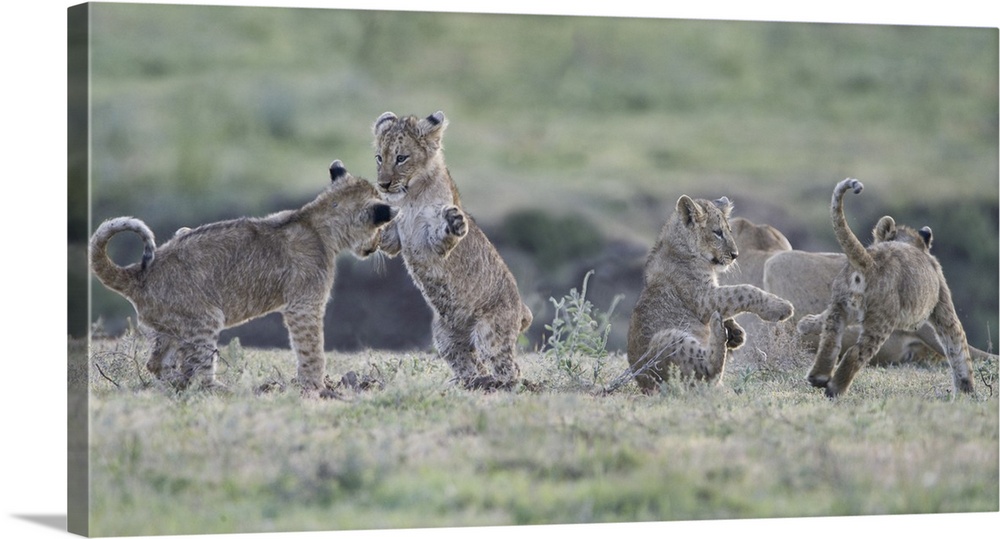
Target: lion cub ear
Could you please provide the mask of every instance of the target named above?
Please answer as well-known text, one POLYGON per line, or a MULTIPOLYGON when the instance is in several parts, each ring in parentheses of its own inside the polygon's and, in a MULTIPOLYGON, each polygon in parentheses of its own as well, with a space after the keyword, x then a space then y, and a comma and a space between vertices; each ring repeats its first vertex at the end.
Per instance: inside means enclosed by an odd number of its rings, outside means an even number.
POLYGON ((897 230, 895 220, 890 216, 883 216, 877 223, 872 232, 873 237, 875 241, 891 241, 895 239, 897 235, 897 230))
POLYGON ((374 123, 372 128, 374 136, 380 136, 393 124, 397 117, 394 113, 387 111, 380 115, 374 123))
POLYGON ((723 212, 723 213, 727 220, 730 216, 735 205, 726 197, 724 196, 712 202, 723 212))
POLYGON ((925 244, 928 251, 931 249, 932 241, 932 229, 928 226, 924 226, 918 232, 925 244))
POLYGON ((373 222, 375 226, 378 226, 389 222, 396 217, 399 211, 399 208, 380 203, 373 205, 372 212, 373 222))
POLYGON ((700 206, 692 199, 686 195, 682 195, 678 200, 675 209, 684 224, 688 226, 700 221, 704 220, 704 213, 700 206))
POLYGON ((438 111, 418 121, 417 126, 417 132, 420 137, 432 140, 436 142, 440 141, 443 135, 444 130, 447 126, 448 122, 442 111, 438 111))
POLYGON ((347 175, 348 171, 341 161, 339 159, 332 162, 329 168, 331 182, 335 182, 347 175))

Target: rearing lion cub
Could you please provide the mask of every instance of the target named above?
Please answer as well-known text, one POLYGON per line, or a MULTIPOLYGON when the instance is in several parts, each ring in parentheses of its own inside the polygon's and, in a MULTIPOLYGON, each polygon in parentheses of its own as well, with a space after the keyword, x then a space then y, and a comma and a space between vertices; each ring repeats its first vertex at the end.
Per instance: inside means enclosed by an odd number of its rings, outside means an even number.
MULTIPOLYGON (((972 364, 965 333, 956 315, 949 288, 937 259, 929 253, 931 232, 927 227, 918 232, 920 238, 907 241, 877 241, 866 249, 847 225, 843 209, 843 199, 846 192, 861 193, 864 185, 857 180, 848 178, 836 184, 831 201, 831 216, 836 237, 848 260, 831 285, 830 306, 822 313, 823 327, 815 362, 808 376, 808 382, 817 387, 825 387, 827 397, 835 397, 846 392, 857 372, 872 358, 894 329, 915 331, 936 350, 942 351, 951 365, 955 391, 973 393, 972 364), (862 329, 856 343, 851 344, 834 373, 834 364, 839 353, 845 325, 854 321, 860 322, 862 329)), ((877 239, 894 239, 899 233, 891 217, 886 216, 879 221, 874 234, 877 239)))
POLYGON ((181 389, 198 379, 206 387, 221 387, 215 379, 215 360, 220 330, 275 311, 281 311, 298 359, 297 380, 305 395, 314 396, 324 388, 323 318, 334 278, 336 254, 346 248, 362 259, 378 249, 381 230, 399 211, 379 200, 373 186, 365 180, 351 176, 338 159, 330 165, 331 184, 318 197, 299 209, 282 211, 263 218, 242 218, 208 224, 192 229, 183 229, 157 249, 152 232, 141 220, 129 217, 110 218, 96 230, 90 241, 90 260, 93 271, 103 284, 128 299, 136 310, 141 327, 152 332, 154 340, 147 368, 158 377, 181 389), (106 247, 112 236, 126 230, 141 235, 145 247, 141 262, 119 267, 107 256, 106 247))
POLYGON ((675 364, 681 375, 718 383, 722 379, 728 350, 736 349, 745 342, 743 330, 731 317, 743 312, 752 312, 769 321, 782 321, 792 316, 794 307, 788 302, 753 285, 719 286, 717 272, 729 267, 739 254, 728 221, 732 208, 731 202, 724 197, 715 201, 692 199, 685 195, 678 199, 674 213, 664 226, 647 259, 643 288, 632 314, 628 337, 628 359, 637 383, 644 392, 651 394, 667 376, 669 367, 675 364))
POLYGON ((442 148, 442 138, 447 122, 441 111, 422 119, 412 116, 398 117, 390 111, 382 114, 373 125, 378 173, 378 188, 384 200, 400 205, 400 215, 383 233, 381 250, 391 257, 401 253, 408 271, 433 311, 433 340, 439 354, 450 366, 461 384, 470 389, 512 388, 520 377, 520 370, 514 359, 517 336, 531 324, 533 314, 521 300, 514 277, 494 247, 472 218, 463 211, 457 188, 445 164, 442 148))

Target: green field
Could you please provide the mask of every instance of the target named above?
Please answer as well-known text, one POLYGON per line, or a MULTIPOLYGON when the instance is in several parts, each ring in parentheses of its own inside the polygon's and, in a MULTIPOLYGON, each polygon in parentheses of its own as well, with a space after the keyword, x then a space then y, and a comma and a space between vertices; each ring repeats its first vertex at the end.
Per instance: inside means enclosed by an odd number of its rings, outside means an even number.
MULTIPOLYGON (((595 385, 591 358, 579 357, 585 375, 575 378, 543 352, 522 355, 522 370, 541 390, 491 394, 464 391, 449 383, 450 372, 444 362, 427 353, 393 354, 375 351, 328 355, 331 378, 352 371, 371 384, 363 392, 342 388, 342 400, 302 400, 288 382, 295 365, 291 351, 249 349, 233 343, 220 351, 220 376, 231 394, 174 393, 154 384, 141 368, 147 343, 136 338, 94 342, 90 374, 92 535, 138 535, 468 526, 855 515, 987 512, 998 511, 998 401, 997 364, 981 366, 976 379, 979 396, 950 400, 950 372, 941 364, 865 369, 847 394, 833 404, 804 381, 809 358, 786 356, 778 368, 774 362, 747 361, 730 365, 721 387, 669 385, 660 396, 642 396, 630 383, 605 396, 597 394, 625 369, 625 358, 614 354, 603 361, 595 385), (257 396, 254 390, 264 385, 286 388, 257 396)), ((71 380, 89 376, 82 365, 73 365, 71 380)))

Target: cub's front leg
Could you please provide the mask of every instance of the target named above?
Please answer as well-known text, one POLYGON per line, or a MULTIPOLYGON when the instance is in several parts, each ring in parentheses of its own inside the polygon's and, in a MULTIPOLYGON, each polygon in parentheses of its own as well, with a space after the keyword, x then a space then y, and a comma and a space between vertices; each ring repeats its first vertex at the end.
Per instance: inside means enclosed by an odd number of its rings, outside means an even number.
POLYGON ((396 222, 392 222, 382 230, 380 239, 379 250, 390 257, 395 257, 402 249, 402 243, 399 234, 398 226, 396 222))
POLYGON ((443 257, 448 255, 468 232, 468 224, 466 215, 459 207, 452 205, 446 205, 441 208, 439 215, 439 220, 435 225, 430 227, 429 234, 429 240, 434 252, 443 257))
POLYGON ((752 312, 765 321, 785 321, 794 314, 794 307, 789 301, 751 285, 719 286, 711 297, 711 304, 708 310, 719 311, 725 320, 743 312, 752 312))

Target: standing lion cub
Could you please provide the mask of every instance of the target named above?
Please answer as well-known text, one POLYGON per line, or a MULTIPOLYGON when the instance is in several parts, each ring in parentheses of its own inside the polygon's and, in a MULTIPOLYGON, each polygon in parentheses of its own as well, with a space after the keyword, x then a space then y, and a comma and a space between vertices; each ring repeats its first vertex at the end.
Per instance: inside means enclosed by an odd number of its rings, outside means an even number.
MULTIPOLYGON (((807 377, 812 386, 824 388, 828 397, 836 397, 847 391, 858 371, 869 362, 895 329, 914 331, 932 348, 946 357, 952 369, 954 390, 973 394, 972 364, 965 332, 956 314, 949 289, 938 260, 929 252, 932 234, 929 227, 925 227, 908 241, 892 241, 900 233, 892 217, 884 216, 878 223, 874 232, 876 242, 865 248, 848 226, 843 209, 843 199, 846 192, 862 193, 863 185, 859 180, 848 178, 838 183, 833 190, 830 209, 834 233, 847 259, 832 284, 829 305, 819 318, 804 319, 799 325, 813 324, 822 320, 822 331, 815 361, 807 377), (856 341, 851 343, 834 371, 846 324, 860 322, 861 332, 856 341)), ((902 229, 911 237, 915 233, 902 229)))
POLYGON ((400 215, 383 233, 381 250, 391 257, 401 253, 408 271, 433 311, 432 331, 434 344, 440 356, 447 362, 462 385, 471 389, 511 388, 520 379, 520 370, 514 358, 517 336, 531 324, 532 314, 520 298, 515 278, 476 222, 463 211, 457 188, 445 164, 442 148, 442 138, 447 122, 441 111, 422 119, 412 116, 398 117, 390 111, 382 114, 373 125, 378 173, 378 188, 384 200, 400 206, 400 215))
POLYGON ((719 286, 717 273, 731 265, 739 254, 728 221, 733 206, 726 197, 713 201, 693 199, 685 195, 678 199, 674 213, 664 226, 647 259, 644 276, 644 286, 632 314, 628 336, 628 360, 637 383, 644 392, 651 393, 668 377, 669 368, 675 365, 680 375, 718 383, 722 379, 728 350, 738 349, 745 341, 743 329, 731 318, 742 312, 751 312, 768 321, 782 321, 792 316, 793 308, 790 303, 753 285, 744 284, 719 286))
POLYGON ((140 326, 153 333, 154 341, 147 367, 153 374, 180 389, 198 379, 203 387, 221 387, 215 379, 215 359, 220 331, 274 311, 281 311, 298 359, 297 380, 305 395, 315 396, 324 386, 323 318, 334 278, 336 255, 347 248, 361 259, 378 250, 382 228, 393 219, 398 210, 380 201, 372 184, 360 178, 354 178, 338 159, 330 165, 331 182, 324 192, 300 209, 282 211, 263 218, 240 218, 182 230, 157 249, 152 231, 139 219, 124 216, 107 220, 96 230, 90 241, 91 268, 103 284, 128 299, 135 308, 140 326), (145 245, 142 261, 120 268, 105 253, 109 238, 124 230, 140 234, 145 245))

